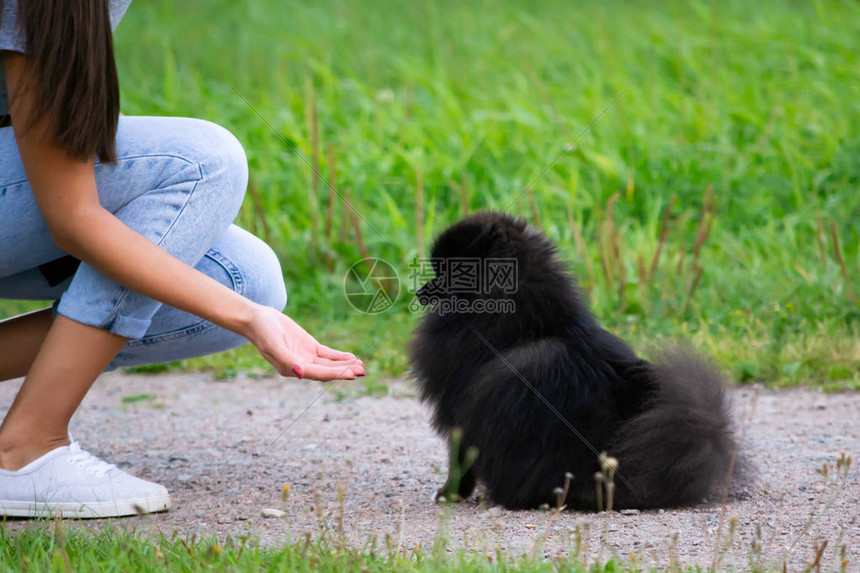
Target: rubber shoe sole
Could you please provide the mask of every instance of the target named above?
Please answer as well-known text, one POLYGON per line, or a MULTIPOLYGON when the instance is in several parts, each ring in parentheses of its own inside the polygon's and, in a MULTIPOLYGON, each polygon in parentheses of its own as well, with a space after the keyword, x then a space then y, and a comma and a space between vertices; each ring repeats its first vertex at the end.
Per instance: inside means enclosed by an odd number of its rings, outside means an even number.
POLYGON ((47 502, 32 502, 5 500, 0 500, 0 516, 17 517, 53 517, 91 519, 137 515, 167 511, 170 507, 170 498, 169 494, 116 501, 51 503, 47 502))

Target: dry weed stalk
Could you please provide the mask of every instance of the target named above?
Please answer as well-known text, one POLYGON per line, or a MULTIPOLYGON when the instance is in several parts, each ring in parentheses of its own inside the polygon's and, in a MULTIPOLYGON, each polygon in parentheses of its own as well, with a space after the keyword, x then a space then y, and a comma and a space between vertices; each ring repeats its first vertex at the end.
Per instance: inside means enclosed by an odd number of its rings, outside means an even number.
POLYGON ((825 232, 822 218, 820 214, 816 214, 816 223, 817 229, 814 235, 818 248, 819 254, 819 258, 822 268, 826 268, 826 249, 824 243, 825 232))
POLYGON ((346 546, 346 541, 344 531, 345 504, 346 492, 346 485, 342 482, 337 482, 337 489, 338 511, 336 518, 336 533, 339 542, 346 546))
POLYGON ((710 184, 705 193, 702 206, 701 218, 694 245, 691 267, 695 267, 698 262, 701 247, 707 239, 710 233, 713 221, 716 215, 716 200, 713 194, 713 185, 710 184))
POLYGON ((839 265, 845 283, 846 295, 851 302, 856 302, 856 296, 851 287, 851 282, 847 270, 846 265, 842 257, 837 228, 834 221, 829 219, 832 240, 833 242, 834 255, 839 265))
POLYGON ((638 284, 640 300, 643 307, 644 308, 647 298, 647 286, 649 282, 649 271, 646 269, 644 257, 641 253, 637 255, 638 284))
POLYGON ((682 315, 686 312, 693 295, 699 283, 703 273, 704 267, 698 264, 694 263, 690 266, 693 273, 692 277, 688 281, 688 285, 686 289, 682 305, 680 311, 682 315))
POLYGON ((257 223, 259 223, 263 233, 263 237, 268 244, 273 244, 273 240, 266 216, 265 210, 263 206, 260 194, 254 182, 253 178, 249 175, 248 184, 248 191, 251 197, 254 208, 254 230, 258 233, 257 223))
POLYGON ((671 220, 671 216, 674 209, 676 198, 675 194, 671 194, 669 203, 664 210, 661 217, 660 230, 660 235, 657 247, 653 256, 651 262, 646 281, 650 284, 653 280, 662 251, 672 227, 671 220))
POLYGON ((541 223, 539 212, 537 206, 534 196, 532 187, 530 185, 526 190, 533 224, 536 228, 543 232, 544 231, 543 227, 541 223))
POLYGON ((337 188, 337 177, 336 158, 334 152, 333 146, 330 142, 326 147, 329 177, 330 190, 326 213, 325 224, 325 234, 327 245, 327 255, 326 266, 330 273, 333 269, 333 259, 331 245, 334 213, 335 195, 335 191, 337 188))
POLYGON ((328 177, 330 189, 329 199, 327 207, 325 222, 325 235, 327 239, 331 239, 331 234, 333 227, 335 192, 337 188, 337 167, 336 158, 333 145, 329 142, 326 147, 328 167, 328 177))
MULTIPOLYGON (((681 314, 685 313, 703 274, 704 268, 699 262, 701 248, 709 237, 716 214, 716 200, 713 193, 713 184, 707 187, 703 200, 700 220, 694 244, 691 258, 684 274, 686 278, 682 305, 680 310, 681 314)), ((681 276, 683 268, 683 251, 678 267, 678 275, 681 276)))
POLYGON ((346 243, 349 235, 349 230, 352 225, 352 220, 353 210, 347 196, 347 189, 342 189, 340 192, 341 198, 340 213, 341 223, 338 229, 338 241, 341 243, 346 243))
POLYGON ((581 230, 581 226, 575 221, 572 207, 569 203, 567 206, 569 224, 572 230, 576 249, 581 258, 585 261, 588 278, 588 282, 587 289, 590 291, 594 287, 596 279, 591 259, 588 255, 585 241, 581 230))
MULTIPOLYGON (((620 269, 623 273, 623 265, 618 263, 616 260, 620 253, 617 243, 617 237, 614 222, 614 204, 620 196, 620 192, 616 192, 609 198, 605 211, 605 219, 601 227, 602 231, 599 243, 600 246, 601 264, 608 289, 615 283, 615 272, 620 269)), ((622 277, 619 277, 619 282, 623 283, 622 277)))
POLYGON ((404 109, 404 119, 409 120, 412 114, 413 88, 411 83, 406 84, 406 95, 404 109))
POLYGON ((820 546, 817 538, 813 542, 814 559, 811 565, 806 569, 810 571, 814 570, 820 573, 821 569, 821 561, 823 554, 825 550, 828 545, 828 540, 824 540, 824 541, 820 546))
POLYGON ((621 242, 615 237, 614 242, 615 258, 617 266, 618 280, 618 300, 619 307, 623 307, 625 303, 626 289, 626 269, 625 269, 621 242))
POLYGON ((464 218, 469 212, 469 202, 467 190, 467 177, 466 172, 462 172, 459 190, 461 207, 461 214, 464 218))
POLYGON ((684 269, 685 257, 686 254, 684 250, 681 250, 678 257, 678 262, 676 268, 676 274, 679 278, 682 274, 684 269))
MULTIPOLYGON (((350 213, 348 213, 356 238, 360 252, 363 258, 368 259, 372 258, 368 250, 364 241, 359 219, 358 215, 354 209, 344 209, 350 213)), ((342 194, 346 203, 351 204, 349 197, 349 189, 344 187, 342 194)))
POLYGON ((626 274, 623 259, 621 246, 616 228, 614 224, 614 207, 615 203, 620 197, 620 192, 616 192, 610 198, 607 204, 606 211, 606 219, 608 240, 611 251, 611 257, 610 262, 615 268, 618 284, 618 293, 619 307, 623 307, 625 298, 626 274))
POLYGON ((587 521, 582 523, 576 523, 574 530, 574 553, 579 563, 585 563, 588 556, 590 532, 590 525, 587 521))
POLYGON ((308 108, 309 123, 311 138, 311 162, 312 166, 311 185, 311 244, 314 244, 318 235, 318 216, 319 194, 319 169, 320 161, 319 138, 318 117, 316 99, 313 83, 309 77, 308 82, 309 89, 308 108))

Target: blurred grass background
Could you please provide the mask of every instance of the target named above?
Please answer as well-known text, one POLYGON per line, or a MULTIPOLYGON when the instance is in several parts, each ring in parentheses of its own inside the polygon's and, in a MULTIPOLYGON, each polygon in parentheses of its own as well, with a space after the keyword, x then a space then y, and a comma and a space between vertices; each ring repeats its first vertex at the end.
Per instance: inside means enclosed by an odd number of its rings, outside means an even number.
MULTIPOLYGON (((406 367, 405 342, 416 320, 404 292, 393 309, 377 316, 358 313, 346 301, 341 288, 348 267, 368 254, 392 262, 407 283, 409 261, 425 252, 435 234, 470 210, 511 208, 554 238, 591 297, 594 311, 606 326, 644 351, 659 338, 690 338, 740 382, 760 380, 776 385, 812 382, 829 389, 860 388, 859 224, 860 203, 860 2, 662 2, 658 8, 645 2, 395 1, 166 0, 134 3, 115 34, 124 113, 204 117, 228 127, 246 146, 253 184, 238 223, 266 238, 281 257, 290 296, 287 312, 327 344, 365 353, 370 370, 399 375, 406 367), (288 146, 292 146, 348 199, 365 220, 355 216, 288 146), (565 153, 565 149, 626 88, 624 95, 565 153), (523 194, 560 153, 559 159, 523 194)), ((268 370, 252 348, 169 366, 213 369, 227 377, 241 369, 268 370)), ((3 302, 1 316, 33 305, 3 302)))

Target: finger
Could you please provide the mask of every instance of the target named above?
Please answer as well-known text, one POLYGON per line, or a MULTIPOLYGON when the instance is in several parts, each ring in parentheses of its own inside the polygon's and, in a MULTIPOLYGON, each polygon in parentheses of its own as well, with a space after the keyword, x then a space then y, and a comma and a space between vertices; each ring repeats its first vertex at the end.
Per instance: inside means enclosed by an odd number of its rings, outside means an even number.
POLYGON ((326 381, 342 379, 347 380, 355 379, 357 375, 348 367, 344 368, 317 364, 309 364, 305 366, 304 373, 305 378, 321 381, 326 381))
POLYGON ((277 347, 261 353, 264 358, 275 367, 276 370, 281 376, 303 378, 304 372, 304 367, 295 357, 291 352, 282 347, 277 347))
POLYGON ((316 364, 346 368, 347 367, 364 369, 364 365, 361 361, 356 359, 350 360, 338 360, 318 357, 312 361, 316 364))
POLYGON ((366 372, 364 365, 359 363, 356 361, 352 363, 345 366, 349 368, 354 375, 359 377, 361 376, 365 376, 366 372))
POLYGON ((349 360, 338 360, 338 361, 319 358, 313 363, 332 366, 344 369, 344 368, 348 368, 357 376, 364 376, 366 373, 365 365, 359 359, 349 360))
POLYGON ((340 351, 333 349, 322 344, 317 347, 317 355, 324 358, 334 359, 338 359, 357 360, 356 356, 352 353, 340 351))
MULTIPOLYGON (((364 361, 351 355, 347 358, 341 357, 334 358, 317 356, 313 361, 314 363, 327 365, 347 367, 347 366, 360 368, 363 371, 365 367, 364 361)), ((338 356, 343 356, 343 354, 347 354, 349 353, 344 353, 338 356)))

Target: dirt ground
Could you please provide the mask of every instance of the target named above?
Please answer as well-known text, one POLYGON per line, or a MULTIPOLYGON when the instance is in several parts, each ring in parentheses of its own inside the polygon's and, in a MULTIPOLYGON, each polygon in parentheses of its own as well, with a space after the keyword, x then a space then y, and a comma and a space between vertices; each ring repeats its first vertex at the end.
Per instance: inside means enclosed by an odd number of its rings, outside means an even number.
MULTIPOLYGON (((463 547, 480 552, 553 556, 575 554, 589 560, 616 557, 642 565, 699 564, 747 569, 751 560, 774 564, 788 563, 789 571, 814 562, 816 547, 827 541, 821 557, 824 570, 838 570, 846 559, 848 570, 860 571, 860 486, 857 455, 860 450, 860 394, 824 394, 806 390, 737 389, 733 394, 736 413, 758 470, 758 480, 743 499, 685 510, 650 511, 630 515, 508 511, 470 501, 449 508, 429 502, 443 478, 446 460, 443 442, 430 431, 426 409, 417 402, 408 381, 386 381, 390 391, 383 397, 362 395, 363 384, 338 383, 323 395, 324 384, 266 378, 217 381, 207 374, 176 374, 137 376, 114 373, 101 377, 73 421, 73 433, 85 448, 135 475, 164 484, 172 492, 173 508, 165 514, 81 523, 85 527, 134 527, 140 531, 207 535, 220 537, 249 535, 268 545, 326 533, 362 546, 375 536, 378 547, 429 548, 442 536, 451 548, 463 547), (825 464, 834 464, 841 451, 853 455, 855 462, 846 480, 825 479, 818 471, 825 464), (284 511, 284 517, 263 517, 264 508, 284 511), (283 501, 283 486, 289 485, 289 498, 283 501)), ((9 406, 20 382, 0 384, 0 416, 9 406)), ((27 527, 27 520, 10 522, 12 528, 27 527)))

